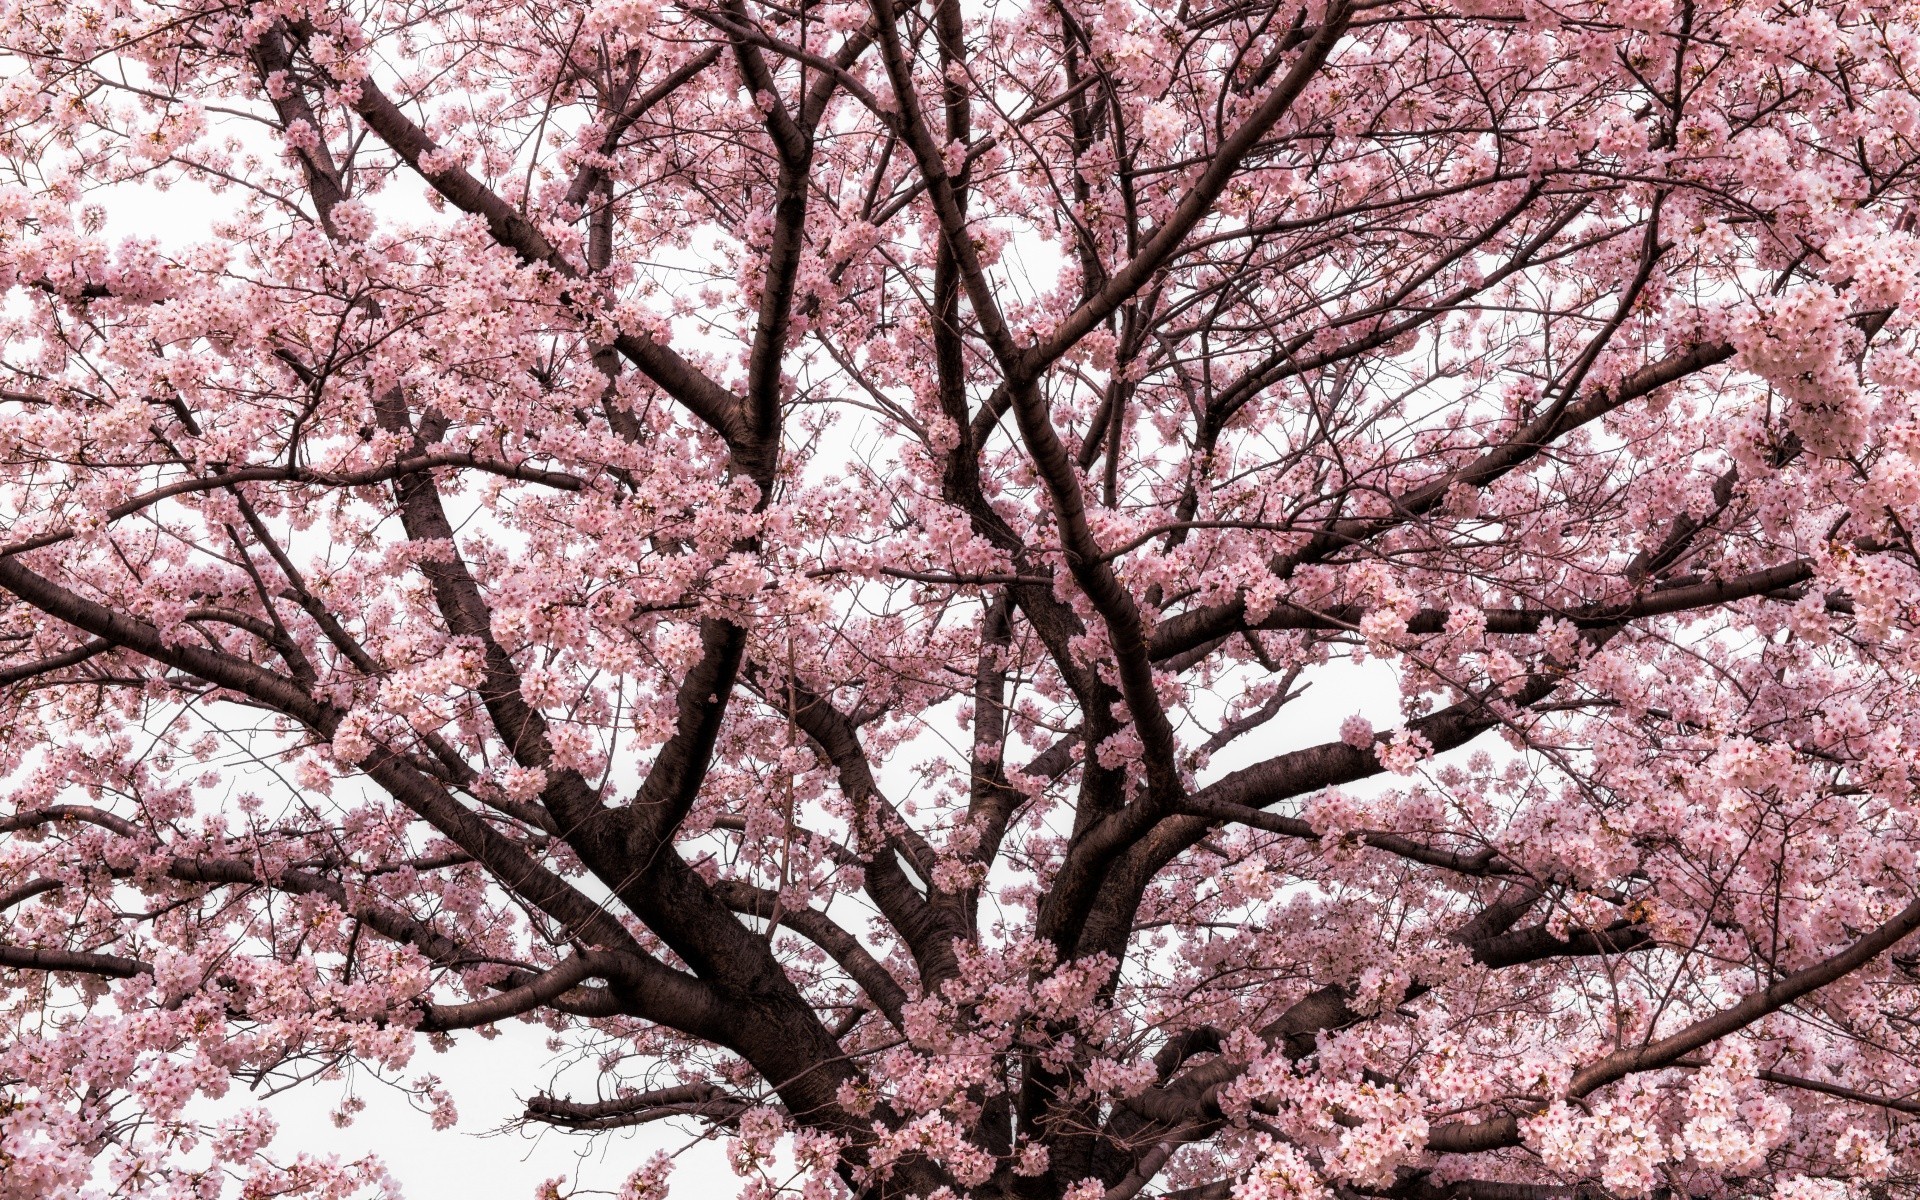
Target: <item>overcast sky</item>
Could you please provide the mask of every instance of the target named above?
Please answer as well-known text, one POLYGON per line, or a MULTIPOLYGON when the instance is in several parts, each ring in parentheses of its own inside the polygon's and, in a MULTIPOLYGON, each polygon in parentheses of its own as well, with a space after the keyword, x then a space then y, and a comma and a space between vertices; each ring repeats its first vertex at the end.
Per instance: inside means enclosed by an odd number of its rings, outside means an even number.
MULTIPOLYGON (((472 1030, 456 1034, 452 1051, 436 1055, 423 1041, 405 1078, 430 1073, 440 1076, 457 1102, 460 1120, 452 1130, 436 1131, 399 1090, 375 1082, 363 1071, 353 1092, 368 1103, 351 1126, 337 1129, 330 1116, 346 1092, 346 1083, 319 1082, 292 1089, 266 1102, 282 1128, 275 1147, 285 1158, 302 1151, 354 1159, 371 1153, 383 1158, 409 1200, 529 1200, 543 1180, 566 1175, 570 1185, 613 1190, 658 1149, 676 1153, 675 1191, 689 1197, 730 1196, 737 1185, 726 1163, 724 1141, 697 1142, 689 1127, 665 1124, 592 1137, 556 1131, 499 1131, 521 1112, 527 1096, 546 1089, 553 1073, 544 1030, 513 1021, 489 1042, 472 1030)), ((575 1076, 581 1098, 594 1098, 591 1079, 575 1076)))

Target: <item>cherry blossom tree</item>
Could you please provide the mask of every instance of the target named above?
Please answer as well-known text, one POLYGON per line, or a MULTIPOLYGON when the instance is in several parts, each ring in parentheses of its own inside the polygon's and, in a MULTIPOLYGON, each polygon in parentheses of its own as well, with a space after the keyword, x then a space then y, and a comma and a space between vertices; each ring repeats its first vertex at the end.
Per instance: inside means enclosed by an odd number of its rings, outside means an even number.
MULTIPOLYGON (((479 1056, 502 1022, 533 1022, 592 1077, 579 1091, 508 1078, 529 1123, 591 1136, 666 1119, 725 1140, 745 1195, 1291 1200, 1912 1195, 1920 1175, 1920 797, 1920 548, 1920 279, 1920 10, 1895 0, 703 0, 257 0, 0 0, 0 1198, 397 1195, 382 1165, 277 1151, 269 1115, 220 1100, 235 1086, 389 1076, 450 1126, 457 1101, 414 1057, 424 1045, 479 1056), (140 198, 190 194, 205 228, 155 238, 140 198)), ((664 1194, 670 1161, 632 1162, 625 1200, 664 1194)))

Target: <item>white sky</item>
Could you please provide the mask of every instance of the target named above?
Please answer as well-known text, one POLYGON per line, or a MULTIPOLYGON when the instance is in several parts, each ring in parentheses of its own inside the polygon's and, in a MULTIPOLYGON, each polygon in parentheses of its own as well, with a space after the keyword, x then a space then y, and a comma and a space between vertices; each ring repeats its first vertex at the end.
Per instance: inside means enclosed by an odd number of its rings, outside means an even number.
MULTIPOLYGON (((565 1175, 571 1185, 612 1190, 660 1149, 679 1155, 674 1189, 689 1196, 728 1195, 738 1186, 726 1163, 723 1141, 697 1142, 689 1127, 664 1123, 589 1138, 556 1130, 500 1131, 522 1112, 525 1098, 546 1088, 553 1075, 546 1030, 512 1021, 490 1042, 474 1031, 459 1032, 449 1053, 436 1055, 423 1041, 404 1078, 438 1074, 456 1100, 461 1119, 453 1129, 440 1131, 396 1089, 371 1081, 364 1071, 353 1091, 368 1104, 350 1127, 336 1128, 330 1115, 347 1091, 344 1082, 320 1082, 297 1087, 265 1102, 282 1128, 274 1149, 285 1157, 301 1151, 352 1159, 371 1153, 382 1157, 410 1200, 524 1200, 546 1179, 565 1175)), ((577 1098, 595 1099, 591 1075, 569 1075, 577 1098)))

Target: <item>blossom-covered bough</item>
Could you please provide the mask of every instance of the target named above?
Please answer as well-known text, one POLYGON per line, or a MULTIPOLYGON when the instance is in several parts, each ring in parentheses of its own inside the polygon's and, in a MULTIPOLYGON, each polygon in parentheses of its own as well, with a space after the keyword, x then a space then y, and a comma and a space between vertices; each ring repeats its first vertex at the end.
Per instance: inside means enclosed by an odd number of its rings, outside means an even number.
MULTIPOLYGON (((260 0, 0 0, 0 1197, 358 1195, 396 1189, 382 1166, 276 1151, 266 1115, 213 1099, 364 1067, 406 1081, 418 1042, 485 1056, 489 1026, 531 1020, 599 1074, 576 1092, 519 1081, 527 1121, 590 1134, 668 1119, 724 1137, 752 1194, 1046 1198, 1890 1197, 1920 1180, 1920 889, 1917 872, 1920 292, 1920 13, 1909 0, 711 0, 260 0), (157 188, 200 225, 146 228, 157 188)), ((455 1099, 420 1075, 410 1085, 445 1126, 455 1099)), ((629 1199, 667 1187, 661 1159, 632 1173, 629 1199)))

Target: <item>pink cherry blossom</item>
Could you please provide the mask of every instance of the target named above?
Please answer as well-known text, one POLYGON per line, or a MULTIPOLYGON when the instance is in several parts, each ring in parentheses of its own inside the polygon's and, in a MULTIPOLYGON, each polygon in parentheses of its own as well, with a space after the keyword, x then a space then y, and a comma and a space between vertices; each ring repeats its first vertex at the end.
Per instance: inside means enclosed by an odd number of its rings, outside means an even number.
MULTIPOLYGON (((669 0, 362 1, 0 0, 0 1199, 433 1196, 373 1158, 323 1159, 243 1096, 295 1085, 324 1089, 341 1126, 362 1113, 348 1070, 395 1085, 449 1138, 475 1105, 421 1065, 421 1048, 481 1057, 504 1022, 537 1024, 581 1090, 501 1078, 527 1125, 588 1139, 663 1121, 722 1144, 745 1198, 1548 1200, 1609 1195, 1848 1200, 1914 1193, 1920 997, 1920 548, 1920 16, 1890 0, 1521 0, 678 5, 669 0)), ((711 1189, 609 1138, 610 1184, 629 1200, 711 1189)))

